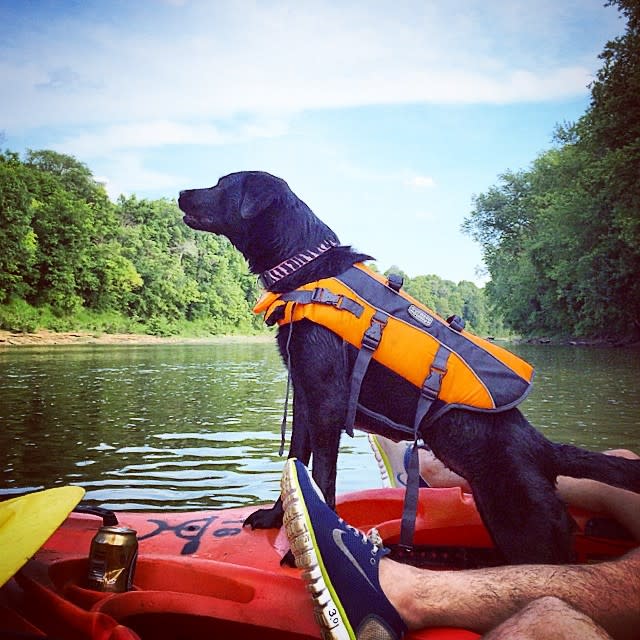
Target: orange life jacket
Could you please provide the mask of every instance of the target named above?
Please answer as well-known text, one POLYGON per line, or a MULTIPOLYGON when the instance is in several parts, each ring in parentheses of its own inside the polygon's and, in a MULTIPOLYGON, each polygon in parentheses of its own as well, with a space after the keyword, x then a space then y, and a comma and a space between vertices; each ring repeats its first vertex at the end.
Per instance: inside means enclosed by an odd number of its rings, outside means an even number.
POLYGON ((267 292, 254 307, 254 313, 264 313, 265 323, 283 325, 305 319, 325 327, 359 350, 351 377, 350 399, 346 430, 351 434, 361 385, 371 358, 409 381, 421 392, 413 425, 399 425, 403 430, 416 433, 425 416, 428 424, 453 407, 482 411, 501 411, 514 407, 524 399, 530 390, 534 373, 532 366, 508 351, 463 329, 464 324, 456 315, 446 321, 402 290, 400 281, 391 276, 387 278, 374 272, 363 264, 356 264, 341 275, 308 283, 293 291, 282 294, 267 292))

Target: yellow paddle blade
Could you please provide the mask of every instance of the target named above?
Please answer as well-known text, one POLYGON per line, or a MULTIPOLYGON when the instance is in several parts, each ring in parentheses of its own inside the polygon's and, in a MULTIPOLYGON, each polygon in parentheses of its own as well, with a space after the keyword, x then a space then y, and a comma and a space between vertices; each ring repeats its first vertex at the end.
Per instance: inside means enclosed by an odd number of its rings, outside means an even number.
POLYGON ((85 494, 85 490, 76 486, 66 486, 33 493, 0 502, 0 583, 0 587, 6 582, 24 565, 58 528, 85 494))

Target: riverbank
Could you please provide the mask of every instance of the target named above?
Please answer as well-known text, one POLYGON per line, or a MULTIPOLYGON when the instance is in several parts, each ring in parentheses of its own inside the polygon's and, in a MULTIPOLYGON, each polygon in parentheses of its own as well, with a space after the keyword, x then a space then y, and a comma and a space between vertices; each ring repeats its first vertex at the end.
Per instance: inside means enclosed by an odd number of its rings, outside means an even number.
MULTIPOLYGON (((96 333, 79 331, 67 332, 55 332, 47 330, 40 330, 34 333, 16 332, 0 330, 0 348, 45 346, 98 345, 120 345, 187 344, 214 344, 220 342, 267 342, 273 340, 273 333, 268 333, 253 335, 223 335, 200 337, 173 336, 165 337, 143 334, 96 333)), ((573 338, 544 337, 527 339, 521 338, 504 339, 490 338, 498 342, 510 342, 540 345, 565 345, 588 347, 618 347, 623 346, 636 348, 640 347, 640 342, 636 337, 625 340, 593 339, 589 340, 573 338)))
POLYGON ((250 336, 232 335, 224 335, 192 338, 177 336, 163 337, 141 334, 116 334, 81 332, 55 332, 43 330, 33 333, 13 332, 0 330, 0 348, 44 346, 97 345, 133 345, 174 344, 204 344, 220 342, 265 342, 273 339, 271 334, 263 334, 250 336))

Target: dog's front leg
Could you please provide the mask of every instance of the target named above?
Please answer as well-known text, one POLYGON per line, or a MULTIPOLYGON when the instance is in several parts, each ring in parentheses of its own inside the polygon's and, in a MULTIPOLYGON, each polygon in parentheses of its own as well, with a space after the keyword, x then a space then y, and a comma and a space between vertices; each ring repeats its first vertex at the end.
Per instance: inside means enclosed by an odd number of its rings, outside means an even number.
POLYGON ((326 502, 331 508, 335 508, 337 463, 341 433, 346 413, 346 399, 343 394, 338 393, 343 389, 339 385, 335 385, 335 377, 331 377, 326 384, 318 385, 315 389, 308 391, 309 401, 309 419, 308 426, 312 455, 311 460, 313 480, 324 496, 326 502))
MULTIPOLYGON (((296 457, 306 465, 309 463, 311 452, 308 424, 308 410, 303 390, 300 388, 295 390, 293 402, 293 423, 290 447, 288 457, 296 457)), ((253 512, 245 519, 243 526, 249 526, 254 529, 280 528, 284 513, 281 498, 279 497, 272 507, 259 509, 253 512)))
POLYGON ((311 434, 312 442, 312 476, 315 483, 323 493, 326 503, 335 510, 337 465, 338 452, 341 432, 341 428, 333 424, 329 424, 313 425, 311 434))

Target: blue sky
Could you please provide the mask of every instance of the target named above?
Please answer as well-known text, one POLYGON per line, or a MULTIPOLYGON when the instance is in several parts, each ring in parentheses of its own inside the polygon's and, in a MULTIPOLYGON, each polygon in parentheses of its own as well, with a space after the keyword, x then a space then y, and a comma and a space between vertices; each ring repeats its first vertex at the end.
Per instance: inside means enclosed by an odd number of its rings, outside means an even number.
POLYGON ((555 124, 578 119, 589 105, 588 84, 600 66, 598 56, 607 41, 625 31, 617 9, 603 6, 604 0, 469 0, 455 3, 406 1, 137 0, 59 1, 0 0, 0 129, 3 147, 16 151, 47 148, 71 154, 86 163, 115 199, 119 193, 176 198, 180 189, 213 185, 222 174, 245 169, 265 170, 284 178, 298 195, 347 243, 376 257, 381 270, 397 264, 411 276, 434 273, 449 280, 483 282, 480 248, 459 230, 472 208, 472 196, 486 191, 506 169, 526 169, 537 155, 550 147, 555 124))

